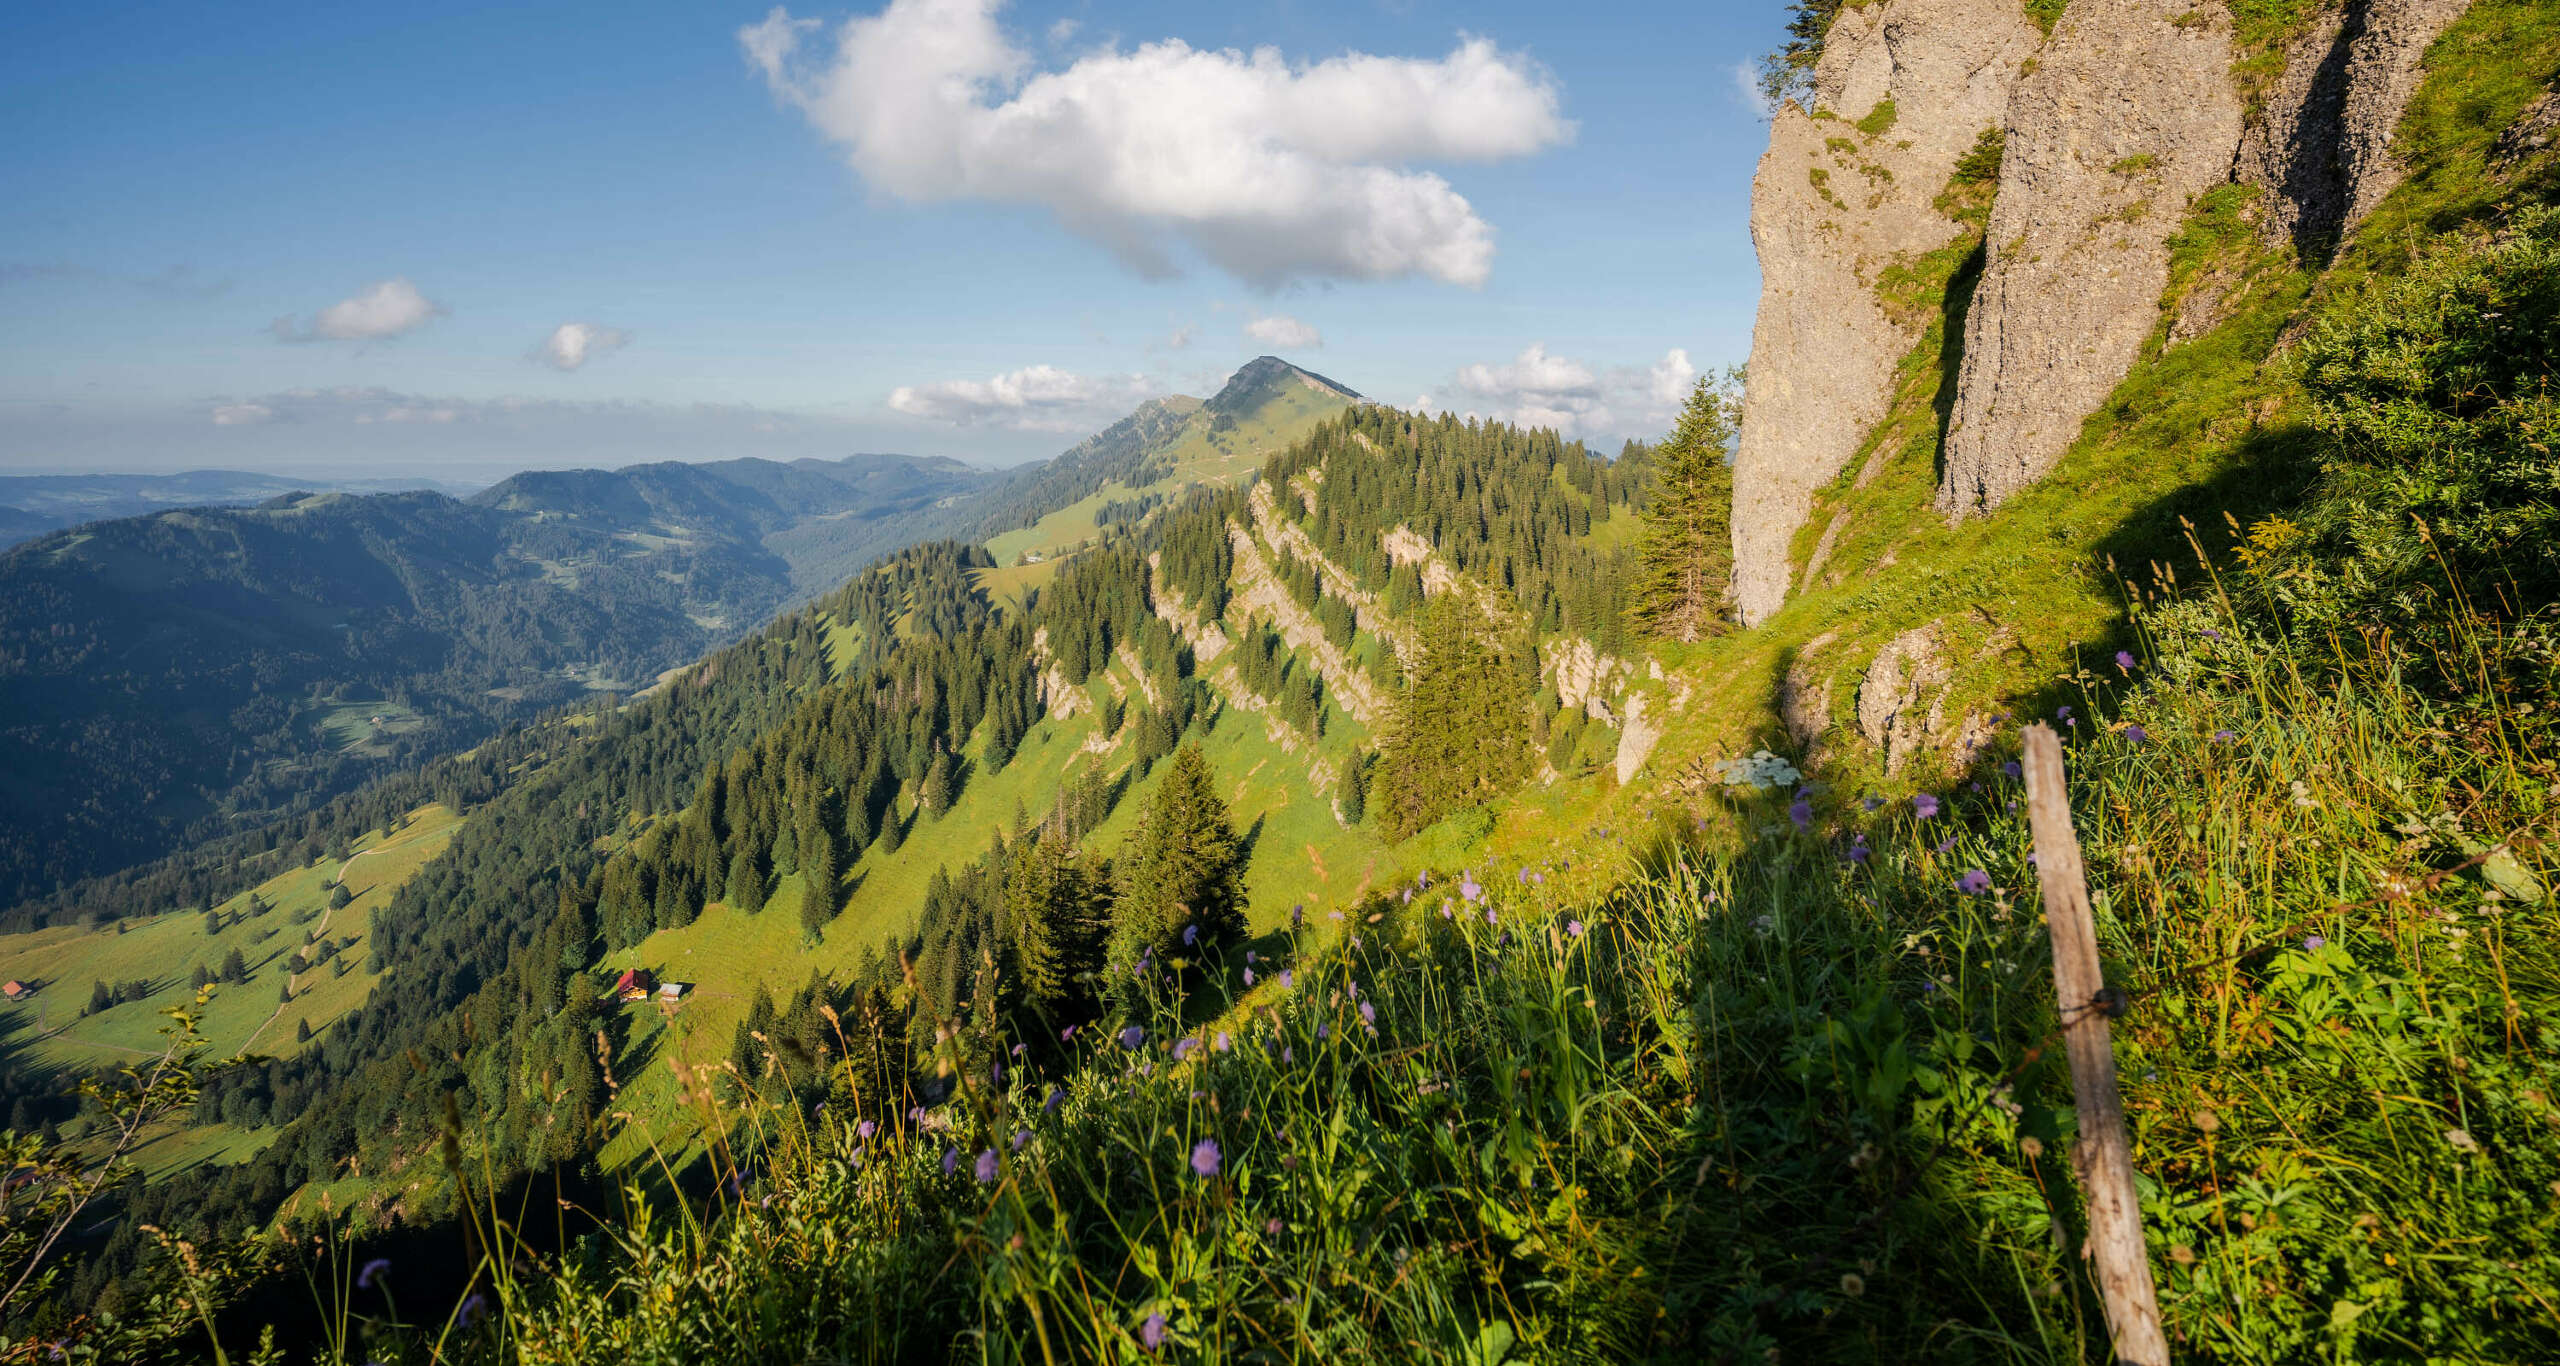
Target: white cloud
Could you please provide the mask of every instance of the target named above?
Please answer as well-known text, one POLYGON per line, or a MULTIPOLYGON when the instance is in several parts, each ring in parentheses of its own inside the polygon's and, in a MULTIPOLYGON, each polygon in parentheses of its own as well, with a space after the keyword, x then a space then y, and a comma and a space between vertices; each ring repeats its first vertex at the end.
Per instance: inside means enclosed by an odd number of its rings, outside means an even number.
POLYGON ((963 426, 985 424, 1027 431, 1081 431, 1123 415, 1126 409, 1148 396, 1152 385, 1141 375, 1086 377, 1042 363, 980 380, 954 380, 894 388, 886 400, 889 409, 911 417, 963 426))
POLYGON ((1734 92, 1742 104, 1751 110, 1758 120, 1767 121, 1774 117, 1776 105, 1761 88, 1759 74, 1752 64, 1738 61, 1730 69, 1734 92))
POLYGON ((591 360, 599 358, 623 347, 631 341, 633 335, 625 330, 579 322, 562 323, 535 350, 535 358, 561 371, 575 371, 591 360))
POLYGON ((1314 327, 1287 315, 1256 316, 1242 329, 1248 338, 1269 346, 1282 349, 1320 348, 1323 344, 1322 334, 1314 327))
POLYGON ((447 311, 426 298, 405 277, 380 281, 364 291, 325 308, 302 325, 289 315, 277 319, 270 327, 277 338, 288 341, 343 340, 361 341, 384 340, 413 331, 447 311))
POLYGON ((1196 324, 1186 323, 1177 326, 1156 345, 1160 350, 1178 350, 1187 349, 1197 340, 1199 329, 1196 324))
POLYGON ((212 409, 211 420, 217 426, 258 425, 276 420, 276 410, 266 404, 253 403, 219 404, 212 409))
POLYGON ((1494 231, 1445 180, 1414 163, 1483 162, 1525 156, 1571 139, 1554 82, 1526 58, 1470 37, 1439 61, 1352 54, 1294 65, 1274 49, 1202 51, 1175 40, 1089 52, 1062 70, 1043 70, 994 20, 1002 0, 892 0, 882 12, 844 23, 831 56, 804 53, 801 40, 820 25, 778 9, 738 35, 747 57, 777 95, 801 111, 875 189, 907 201, 977 200, 1045 205, 1071 230, 1104 245, 1145 275, 1171 274, 1176 243, 1264 289, 1298 278, 1382 279, 1417 275, 1472 287, 1488 278, 1494 231))
POLYGON ((1668 431, 1698 374, 1685 349, 1673 348, 1651 365, 1615 367, 1602 371, 1570 358, 1551 354, 1543 343, 1532 343, 1508 363, 1467 365, 1457 372, 1454 383, 1489 403, 1492 418, 1528 427, 1550 427, 1571 438, 1656 434, 1668 431))

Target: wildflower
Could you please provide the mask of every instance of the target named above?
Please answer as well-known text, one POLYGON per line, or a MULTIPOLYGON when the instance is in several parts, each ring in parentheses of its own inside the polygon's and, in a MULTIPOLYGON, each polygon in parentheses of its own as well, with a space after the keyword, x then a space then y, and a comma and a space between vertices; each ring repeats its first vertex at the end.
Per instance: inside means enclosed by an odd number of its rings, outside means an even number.
POLYGON ((1173 1057, 1176 1061, 1180 1061, 1186 1057, 1188 1053, 1199 1047, 1200 1041, 1195 1037, 1185 1037, 1175 1044, 1172 1051, 1173 1057))
POLYGON ((1854 1272, 1842 1274, 1839 1282, 1842 1293, 1851 1297, 1863 1296, 1866 1287, 1862 1277, 1854 1272))
POLYGON ((1219 1146, 1214 1140, 1205 1138, 1194 1145, 1190 1158, 1190 1164, 1195 1173, 1202 1178, 1214 1177, 1220 1169, 1222 1154, 1219 1146))
POLYGON ((1572 938, 1581 938, 1585 932, 1585 925, 1577 919, 1567 921, 1566 934, 1572 938))
POLYGON ((1373 1003, 1366 1001, 1362 1001, 1359 1006, 1359 1012, 1365 1025, 1374 1033, 1375 1029, 1376 1010, 1373 1003))
POLYGON ((1062 1029, 1060 1036, 1062 1042, 1071 1041, 1081 1026, 1075 1025, 1070 1025, 1062 1029))
POLYGON ((2472 1135, 2464 1128, 2456 1127, 2446 1130, 2444 1136, 2447 1142, 2458 1151, 2475 1154, 2481 1151, 2480 1146, 2472 1135))
POLYGON ((1182 941, 1185 946, 1192 946, 1197 944, 1199 931, 1196 923, 1184 927, 1182 934, 1182 941))
POLYGON ((1131 1024, 1118 1033, 1118 1041, 1124 1049, 1134 1051, 1144 1043, 1145 1032, 1141 1026, 1131 1024))
POLYGON ((2135 658, 2127 651, 2120 650, 2116 654, 2115 659, 2120 671, 2129 674, 2136 668, 2135 658))
POLYGON ((975 1174, 980 1185, 991 1184, 997 1179, 1000 1168, 1000 1160, 996 1151, 991 1148, 982 1151, 975 1163, 975 1174))
POLYGON ((1316 1026, 1315 1036, 1318 1041, 1323 1041, 1329 1038, 1329 1024, 1320 1021, 1316 1026))
POLYGON ((942 1159, 941 1166, 944 1174, 948 1175, 956 1172, 959 1160, 959 1150, 955 1147, 947 1147, 942 1159))
POLYGON ((1053 1114, 1063 1102, 1065 1098, 1063 1087, 1054 1086, 1043 1104, 1043 1114, 1053 1114))
POLYGON ((2058 706, 2055 714, 2057 719, 2069 722, 2073 717, 2073 708, 2067 704, 2058 706))
POLYGON ((857 1124, 856 1129, 858 1140, 867 1141, 876 1133, 877 1127, 874 1121, 865 1118, 857 1124))
POLYGON ((1940 801, 1935 795, 1924 792, 1915 795, 1912 800, 1913 809, 1916 817, 1923 820, 1935 818, 1940 813, 1940 801))
POLYGON ((1787 816, 1800 832, 1809 828, 1812 811, 1809 799, 1800 796, 1788 807, 1787 816))
POLYGON ((1957 885, 1960 892, 1970 896, 1978 896, 1986 894, 1992 889, 1992 880, 1985 870, 1973 869, 1966 872, 1959 880, 1957 885))
POLYGON ((2301 942, 2301 946, 2305 952, 2316 952, 2325 945, 2325 937, 2315 934, 2305 937, 2301 942))
POLYGON ((1243 969, 1242 978, 1244 986, 1251 987, 1255 984, 1257 979, 1254 970, 1249 966, 1243 969))
POLYGON ((2202 628, 2199 633, 2203 637, 2210 640, 2218 641, 2222 638, 2219 632, 2211 628, 2202 628))
POLYGON ((1483 887, 1473 879, 1471 872, 1463 875, 1459 890, 1467 902, 1474 903, 1482 897, 1483 887))
POLYGON ((1879 809, 1884 803, 1882 798, 1873 795, 1869 795, 1862 798, 1862 808, 1868 812, 1873 812, 1879 809))
POLYGON ((361 1288, 372 1288, 378 1278, 382 1277, 391 1267, 390 1260, 383 1258, 375 1258, 365 1263, 361 1270, 357 1279, 357 1285, 361 1288))
POLYGON ((2149 737, 2146 729, 2138 724, 2128 724, 2122 732, 2125 739, 2134 744, 2139 745, 2147 742, 2149 737))
POLYGON ((1292 989, 1294 985, 1292 970, 1285 970, 1280 974, 1279 981, 1281 986, 1285 989, 1292 989))
POLYGON ((1213 1046, 1216 1052, 1229 1052, 1232 1046, 1229 1034, 1224 1031, 1219 1031, 1214 1035, 1213 1046))
POLYGON ((2003 775, 2013 780, 2022 778, 2022 766, 2016 761, 2003 762, 2002 769, 2003 775))
POLYGON ((1301 903, 1293 906, 1291 914, 1292 929, 1303 928, 1305 906, 1301 903))
POLYGON ((1011 1141, 1013 1149, 1018 1152, 1026 1145, 1032 1136, 1028 1129, 1018 1129, 1011 1141))
POLYGON ((1942 856, 1951 852, 1959 837, 1951 834, 1940 842, 1935 848, 1935 852, 1942 856))
POLYGON ((1410 888, 1403 889, 1401 899, 1403 904, 1411 904, 1414 889, 1410 888))
POLYGON ((1160 1351, 1166 1336, 1166 1320, 1160 1312, 1150 1315, 1141 1327, 1140 1334, 1142 1343, 1149 1352, 1160 1351))
POLYGON ((1862 834, 1853 843, 1844 856, 1850 863, 1863 865, 1868 862, 1871 852, 1862 834))
POLYGON ((487 1308, 487 1300, 483 1294, 475 1292, 464 1300, 457 1311, 456 1322, 457 1327, 467 1330, 475 1326, 485 1315, 487 1308))
POLYGON ((1277 1237, 1284 1231, 1283 1221, 1275 1217, 1267 1221, 1265 1227, 1266 1236, 1277 1237))

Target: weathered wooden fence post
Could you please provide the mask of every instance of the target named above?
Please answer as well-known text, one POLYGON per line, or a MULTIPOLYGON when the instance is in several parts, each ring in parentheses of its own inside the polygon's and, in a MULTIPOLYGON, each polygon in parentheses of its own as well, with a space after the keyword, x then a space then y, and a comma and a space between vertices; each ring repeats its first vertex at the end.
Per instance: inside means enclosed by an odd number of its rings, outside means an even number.
POLYGON ((2079 1139, 2072 1157, 2087 1205, 2088 1243, 2113 1338, 2115 1359, 2130 1366, 2167 1366, 2169 1359, 2145 1244, 2125 1117, 2119 1090, 2094 921, 2079 847, 2069 814, 2061 743, 2051 727, 2040 723, 2025 728, 2023 764, 2040 887, 2054 953, 2054 975, 2077 1106, 2079 1139))

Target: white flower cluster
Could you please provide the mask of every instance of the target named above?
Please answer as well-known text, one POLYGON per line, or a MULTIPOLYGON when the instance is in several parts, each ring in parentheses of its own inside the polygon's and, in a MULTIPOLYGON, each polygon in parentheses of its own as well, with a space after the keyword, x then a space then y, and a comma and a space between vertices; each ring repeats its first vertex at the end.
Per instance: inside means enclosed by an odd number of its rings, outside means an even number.
POLYGON ((1719 761, 1712 767, 1726 785, 1761 791, 1792 786, 1800 781, 1801 774, 1791 763, 1763 748, 1746 758, 1719 761))

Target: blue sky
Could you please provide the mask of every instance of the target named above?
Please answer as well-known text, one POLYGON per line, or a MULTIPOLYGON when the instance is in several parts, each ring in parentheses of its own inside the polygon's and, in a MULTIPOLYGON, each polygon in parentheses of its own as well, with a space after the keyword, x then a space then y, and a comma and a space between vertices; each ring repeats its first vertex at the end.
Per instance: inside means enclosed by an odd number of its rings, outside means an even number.
POLYGON ((1552 422, 1606 443, 1657 431, 1684 375, 1742 360, 1758 286, 1746 225, 1749 181, 1765 132, 1737 72, 1778 37, 1777 3, 1431 5, 1360 0, 1187 5, 868 0, 853 7, 773 11, 769 4, 9 6, 0 27, 0 472, 238 468, 489 480, 515 468, 896 449, 1004 465, 1052 454, 1152 393, 1206 392, 1241 361, 1272 351, 1386 401, 1552 422))

